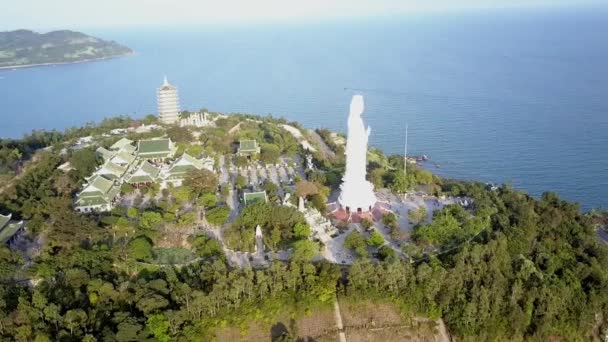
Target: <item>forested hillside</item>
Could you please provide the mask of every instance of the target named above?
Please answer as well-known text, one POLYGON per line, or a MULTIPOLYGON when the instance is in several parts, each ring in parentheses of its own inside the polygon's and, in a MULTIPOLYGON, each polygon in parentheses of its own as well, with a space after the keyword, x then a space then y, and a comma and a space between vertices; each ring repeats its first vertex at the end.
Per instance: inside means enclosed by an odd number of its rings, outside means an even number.
MULTIPOLYGON (((295 316, 304 315, 321 306, 331 305, 336 297, 353 301, 368 300, 395 303, 404 315, 442 318, 453 335, 462 340, 476 341, 495 340, 579 341, 592 339, 608 332, 608 250, 598 240, 591 219, 576 205, 563 201, 550 192, 537 200, 506 185, 493 190, 484 184, 446 180, 431 176, 435 192, 445 195, 465 195, 473 200, 472 214, 480 219, 476 221, 459 209, 447 207, 439 214, 445 224, 434 224, 431 230, 419 227, 415 235, 417 249, 408 250, 408 259, 361 254, 360 260, 349 266, 310 261, 311 256, 303 253, 287 262, 275 261, 266 269, 237 268, 231 267, 216 240, 199 235, 191 241, 197 260, 183 265, 149 263, 151 242, 161 234, 157 220, 178 221, 184 217, 158 214, 172 208, 168 201, 163 209, 152 204, 146 211, 122 207, 105 214, 83 215, 72 211, 72 195, 95 160, 87 160, 87 149, 60 156, 58 143, 76 135, 103 131, 125 123, 117 119, 114 125, 70 131, 65 134, 39 132, 22 141, 5 141, 3 147, 29 156, 34 149, 53 144, 51 151, 37 151, 37 161, 11 182, 0 194, 0 212, 12 212, 16 219, 28 220, 28 235, 43 241, 40 253, 32 260, 26 260, 6 247, 0 247, 0 336, 4 340, 31 341, 128 341, 154 339, 161 341, 211 341, 219 327, 244 326, 252 321, 273 322, 277 315, 288 311, 295 316), (67 160, 78 168, 65 174, 56 167, 67 160)), ((264 212, 272 212, 277 237, 291 231, 280 224, 302 225, 300 215, 288 209, 274 210, 258 203, 235 222, 253 234, 249 220, 262 221, 264 212)), ((233 244, 247 244, 250 239, 235 228, 230 231, 233 244)), ((205 136, 210 147, 225 137, 205 136)), ((208 199, 204 198, 200 206, 213 206, 208 199)), ((170 196, 178 198, 177 187, 170 196)), ((270 231, 268 245, 274 241, 270 231)))
POLYGON ((66 30, 54 31, 42 34, 27 30, 17 30, 6 32, 0 32, 0 67, 22 66, 26 65, 52 63, 66 63, 119 56, 132 53, 132 50, 113 41, 107 41, 78 32, 66 30))

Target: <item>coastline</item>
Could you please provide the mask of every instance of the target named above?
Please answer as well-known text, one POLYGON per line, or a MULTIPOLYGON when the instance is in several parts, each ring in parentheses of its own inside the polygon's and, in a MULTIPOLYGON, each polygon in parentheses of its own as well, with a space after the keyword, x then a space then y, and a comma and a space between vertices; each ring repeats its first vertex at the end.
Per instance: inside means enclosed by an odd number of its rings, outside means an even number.
POLYGON ((23 69, 28 68, 45 67, 49 66, 62 65, 77 64, 95 62, 105 60, 130 56, 137 54, 134 50, 132 52, 125 54, 97 58, 87 59, 77 61, 67 62, 55 62, 43 63, 31 64, 8 66, 0 66, 0 71, 4 70, 23 69))

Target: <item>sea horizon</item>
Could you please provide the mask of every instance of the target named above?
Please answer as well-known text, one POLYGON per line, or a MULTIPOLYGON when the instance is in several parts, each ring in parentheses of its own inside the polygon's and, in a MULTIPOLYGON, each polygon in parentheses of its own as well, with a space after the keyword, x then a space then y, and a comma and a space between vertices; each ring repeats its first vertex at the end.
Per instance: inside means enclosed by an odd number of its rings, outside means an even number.
POLYGON ((11 96, 2 97, 0 137, 17 138, 36 129, 63 129, 119 115, 139 118, 156 112, 155 92, 165 74, 179 89, 182 108, 188 110, 207 108, 212 111, 281 116, 310 128, 327 128, 344 133, 349 99, 354 92, 364 94, 366 101, 365 121, 372 127, 370 143, 388 153, 403 153, 403 135, 406 122, 410 129, 410 154, 427 154, 431 159, 430 169, 443 177, 501 183, 508 183, 535 196, 545 191, 555 191, 564 199, 581 203, 584 209, 607 207, 608 180, 601 178, 608 166, 608 154, 603 148, 608 142, 605 132, 608 127, 607 72, 603 65, 608 56, 608 47, 602 43, 602 34, 607 28, 606 11, 581 10, 529 10, 487 11, 487 17, 477 13, 435 14, 369 19, 322 20, 316 23, 293 23, 278 31, 274 25, 205 29, 192 32, 184 28, 153 28, 122 30, 81 29, 85 33, 126 44, 135 51, 135 55, 95 62, 0 71, 0 91, 11 96))

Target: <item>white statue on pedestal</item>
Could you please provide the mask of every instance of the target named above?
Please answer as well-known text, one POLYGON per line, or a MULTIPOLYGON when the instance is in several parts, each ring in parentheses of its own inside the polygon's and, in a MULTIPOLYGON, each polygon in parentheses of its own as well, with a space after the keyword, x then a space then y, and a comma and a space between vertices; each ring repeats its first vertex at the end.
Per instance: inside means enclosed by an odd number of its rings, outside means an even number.
POLYGON ((257 225, 255 229, 255 238, 256 242, 254 246, 254 251, 255 253, 264 251, 263 237, 262 232, 260 225, 257 225))
POLYGON ((348 119, 348 130, 347 143, 345 152, 346 156, 346 168, 342 183, 340 187, 341 191, 338 201, 342 208, 352 212, 365 212, 370 211, 377 201, 373 190, 373 186, 370 182, 366 180, 366 173, 368 138, 371 131, 369 127, 365 128, 361 115, 364 110, 364 103, 362 95, 354 95, 350 105, 350 113, 348 119))

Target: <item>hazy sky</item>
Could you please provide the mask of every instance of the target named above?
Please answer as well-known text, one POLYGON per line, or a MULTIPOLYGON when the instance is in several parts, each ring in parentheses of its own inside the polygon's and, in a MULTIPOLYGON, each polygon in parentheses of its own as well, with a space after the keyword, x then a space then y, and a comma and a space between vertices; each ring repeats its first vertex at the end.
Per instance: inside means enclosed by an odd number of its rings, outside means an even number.
POLYGON ((276 20, 292 20, 331 17, 370 16, 426 11, 437 11, 476 8, 548 6, 581 5, 581 3, 594 4, 603 4, 607 0, 296 0, 132 0, 4 0, 0 13, 0 30, 7 30, 19 28, 45 29, 91 27, 175 25, 191 25, 215 23, 240 23, 276 20))

